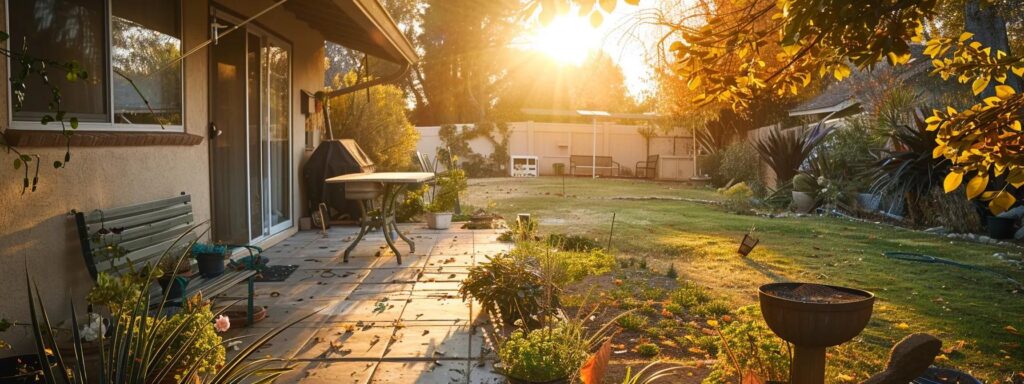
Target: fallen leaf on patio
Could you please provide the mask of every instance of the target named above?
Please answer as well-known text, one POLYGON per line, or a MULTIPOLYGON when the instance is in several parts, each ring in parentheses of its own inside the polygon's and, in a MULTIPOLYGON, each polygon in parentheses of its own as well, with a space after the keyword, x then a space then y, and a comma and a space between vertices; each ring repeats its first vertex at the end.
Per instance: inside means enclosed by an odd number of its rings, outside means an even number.
POLYGON ((374 335, 374 336, 370 342, 370 345, 371 347, 378 343, 380 340, 380 336, 378 335, 374 335))
POLYGON ((422 336, 424 336, 430 333, 430 331, 428 330, 424 330, 421 335, 422 336))

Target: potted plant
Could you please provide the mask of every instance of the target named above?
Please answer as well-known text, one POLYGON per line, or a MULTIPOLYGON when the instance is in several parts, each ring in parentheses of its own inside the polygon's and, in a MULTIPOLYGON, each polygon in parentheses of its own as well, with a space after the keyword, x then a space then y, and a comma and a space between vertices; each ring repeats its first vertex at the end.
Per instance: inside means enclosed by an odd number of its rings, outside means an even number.
POLYGON ((462 169, 455 168, 449 170, 443 174, 438 176, 435 184, 431 190, 431 202, 425 206, 425 217, 429 229, 448 229, 451 223, 452 216, 459 203, 459 194, 467 188, 467 183, 465 173, 462 169))
POLYGON ((460 291, 464 298, 472 297, 479 301, 484 308, 498 312, 502 322, 507 325, 518 323, 528 328, 535 328, 540 326, 554 313, 559 301, 558 293, 546 283, 538 271, 524 260, 505 254, 500 254, 489 260, 469 269, 467 277, 461 282, 460 291))
POLYGON ((196 242, 191 248, 191 254, 196 260, 200 275, 206 278, 211 278, 223 274, 225 267, 225 263, 227 251, 227 247, 223 245, 216 245, 196 242))
POLYGON ((818 190, 818 183, 812 176, 802 173, 800 173, 793 177, 793 191, 792 193, 793 201, 796 211, 802 213, 807 213, 814 209, 816 202, 816 194, 818 190))
POLYGON ((499 350, 499 359, 501 363, 501 371, 513 384, 556 383, 567 383, 578 374, 580 368, 588 357, 588 345, 579 328, 565 324, 532 330, 517 329, 504 342, 499 350))

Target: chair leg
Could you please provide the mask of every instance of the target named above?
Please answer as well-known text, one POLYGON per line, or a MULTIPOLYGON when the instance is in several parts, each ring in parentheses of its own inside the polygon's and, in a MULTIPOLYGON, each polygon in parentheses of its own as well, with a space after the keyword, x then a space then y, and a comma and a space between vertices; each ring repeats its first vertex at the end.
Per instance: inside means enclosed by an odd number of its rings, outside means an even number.
POLYGON ((251 276, 248 280, 248 290, 247 313, 247 323, 250 328, 254 325, 254 284, 255 276, 251 276))

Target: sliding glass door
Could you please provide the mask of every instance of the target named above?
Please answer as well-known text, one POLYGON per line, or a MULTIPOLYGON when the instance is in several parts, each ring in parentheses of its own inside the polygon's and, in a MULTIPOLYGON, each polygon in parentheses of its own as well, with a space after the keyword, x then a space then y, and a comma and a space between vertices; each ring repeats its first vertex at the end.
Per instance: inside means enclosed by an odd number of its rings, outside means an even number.
MULTIPOLYGON (((211 174, 213 201, 213 237, 218 241, 240 244, 250 243, 278 233, 292 226, 293 220, 292 204, 291 117, 290 111, 291 87, 290 46, 285 42, 253 26, 246 26, 218 39, 218 44, 211 46, 210 114, 211 118, 211 174)), ((232 26, 237 21, 214 10, 214 17, 220 25, 232 26)))

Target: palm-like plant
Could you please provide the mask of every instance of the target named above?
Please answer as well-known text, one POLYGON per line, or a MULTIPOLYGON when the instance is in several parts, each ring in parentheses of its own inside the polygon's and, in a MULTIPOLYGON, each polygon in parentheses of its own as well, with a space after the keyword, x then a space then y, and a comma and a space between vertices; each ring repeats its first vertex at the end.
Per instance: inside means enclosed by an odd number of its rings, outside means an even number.
POLYGON ((893 149, 884 149, 877 154, 872 177, 872 191, 892 196, 901 196, 905 199, 912 221, 916 216, 914 208, 921 197, 926 196, 935 185, 940 185, 947 169, 942 165, 946 160, 933 158, 932 151, 935 146, 936 132, 928 131, 920 111, 915 111, 914 116, 914 126, 901 125, 894 128, 892 135, 893 149))
MULTIPOLYGON (((55 334, 37 287, 26 270, 27 287, 32 326, 39 361, 52 363, 42 364, 42 381, 49 384, 64 383, 82 384, 91 382, 137 384, 172 382, 191 383, 198 381, 213 384, 248 382, 269 383, 293 368, 285 360, 277 358, 263 358, 248 360, 256 350, 287 328, 317 312, 293 320, 266 332, 228 361, 216 372, 199 373, 200 364, 187 365, 182 363, 189 356, 202 359, 240 338, 223 340, 220 345, 211 347, 195 342, 203 332, 194 331, 199 322, 214 320, 192 317, 184 321, 170 323, 168 316, 150 316, 150 308, 156 307, 156 314, 162 313, 167 293, 157 305, 151 306, 148 289, 141 289, 131 302, 119 307, 112 315, 112 332, 99 338, 101 361, 98 372, 87 372, 83 344, 74 303, 70 304, 74 345, 73 356, 62 356, 56 342, 55 334)), ((177 258, 179 265, 185 261, 190 244, 177 258)), ((180 242, 197 228, 193 227, 179 237, 175 243, 180 242)), ((167 254, 173 249, 180 249, 172 245, 160 258, 175 257, 167 254)), ((151 267, 150 278, 156 272, 151 267)))
POLYGON ((790 180, 795 176, 799 168, 810 155, 816 146, 822 142, 829 131, 820 123, 810 130, 802 128, 784 130, 778 127, 770 130, 766 136, 751 141, 751 145, 758 151, 761 158, 775 172, 776 180, 780 183, 790 180))

